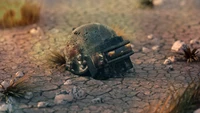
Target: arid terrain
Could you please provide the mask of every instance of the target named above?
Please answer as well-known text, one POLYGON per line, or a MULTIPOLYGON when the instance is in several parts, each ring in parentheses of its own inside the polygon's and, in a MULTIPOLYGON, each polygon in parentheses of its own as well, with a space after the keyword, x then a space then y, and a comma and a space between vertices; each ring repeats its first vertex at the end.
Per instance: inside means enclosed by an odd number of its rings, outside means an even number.
POLYGON ((19 71, 32 76, 29 84, 39 86, 30 90, 34 95, 27 99, 18 99, 16 100, 14 113, 101 113, 142 113, 148 106, 156 104, 160 101, 164 100, 170 93, 169 88, 172 83, 176 89, 181 89, 187 86, 191 79, 199 76, 200 66, 199 62, 190 63, 177 61, 172 64, 173 71, 169 70, 167 65, 162 64, 166 58, 174 55, 171 51, 171 47, 176 40, 182 40, 189 44, 191 39, 200 38, 200 0, 163 0, 162 4, 157 5, 153 8, 143 8, 145 9, 136 8, 134 0, 45 0, 42 4, 42 8, 40 21, 33 25, 22 27, 0 29, 0 82, 4 80, 10 79, 12 75, 19 71), (61 50, 66 46, 66 42, 73 28, 91 22, 101 23, 110 26, 117 26, 125 32, 125 39, 130 40, 133 45, 133 49, 135 53, 131 57, 132 63, 134 64, 135 74, 132 70, 127 73, 124 78, 111 78, 108 80, 95 80, 91 78, 74 75, 69 72, 56 69, 49 68, 47 64, 46 57, 52 50, 61 50), (65 104, 57 104, 55 97, 59 92, 70 91, 75 88, 80 95, 72 97, 66 97, 65 104), (45 102, 49 105, 38 107, 38 102, 45 102), (96 102, 99 98, 100 102, 96 102))

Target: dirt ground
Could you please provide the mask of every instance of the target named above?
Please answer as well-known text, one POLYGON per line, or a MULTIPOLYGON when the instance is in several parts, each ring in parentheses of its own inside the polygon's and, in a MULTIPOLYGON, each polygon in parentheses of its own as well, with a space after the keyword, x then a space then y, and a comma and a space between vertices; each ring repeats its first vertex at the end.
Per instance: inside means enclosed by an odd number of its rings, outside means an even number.
POLYGON ((169 82, 173 84, 177 90, 187 86, 191 79, 188 72, 194 77, 198 76, 200 67, 199 62, 195 63, 177 62, 173 63, 174 71, 168 71, 166 65, 162 64, 167 57, 172 56, 171 47, 176 40, 184 40, 187 44, 192 39, 200 37, 200 0, 163 0, 162 4, 154 7, 153 9, 139 9, 135 7, 133 0, 50 0, 46 0, 44 3, 41 14, 41 19, 39 23, 30 26, 7 29, 0 29, 0 80, 9 79, 18 71, 22 71, 33 76, 31 82, 40 86, 32 91, 34 95, 34 97, 30 99, 22 99, 18 100, 18 104, 19 108, 13 113, 77 113, 112 113, 116 112, 123 113, 140 113, 151 104, 155 104, 167 97, 169 93, 169 82), (73 28, 89 22, 95 22, 104 24, 110 26, 118 25, 121 29, 125 29, 127 35, 126 39, 130 40, 134 47, 133 49, 135 53, 131 57, 136 73, 130 72, 126 74, 124 78, 113 78, 104 81, 100 81, 85 77, 79 77, 68 72, 64 72, 57 70, 53 70, 46 65, 45 56, 49 54, 50 50, 61 50, 65 47, 66 41, 73 28), (57 92, 61 90, 69 90, 75 86, 81 88, 85 93, 84 98, 73 100, 75 101, 62 105, 58 105, 54 104, 54 98, 57 92), (50 107, 38 108, 36 103, 43 101, 52 104, 50 107), (100 96, 104 102, 96 104, 90 101, 100 96), (39 28, 38 33, 34 34, 29 33, 29 31, 34 28, 39 28), (151 50, 152 46, 158 46, 160 47, 158 51, 151 50), (146 52, 142 51, 143 46, 150 49, 150 51, 146 52), (64 85, 66 80, 71 80, 72 84, 64 85), (153 39, 148 39, 147 36, 153 33, 153 39))

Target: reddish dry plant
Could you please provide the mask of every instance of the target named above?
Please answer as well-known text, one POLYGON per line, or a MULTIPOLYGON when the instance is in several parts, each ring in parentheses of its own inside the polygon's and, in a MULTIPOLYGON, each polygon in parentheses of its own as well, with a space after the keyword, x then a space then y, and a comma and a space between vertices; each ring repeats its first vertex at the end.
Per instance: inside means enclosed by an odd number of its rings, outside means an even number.
MULTIPOLYGON (((28 1, 26 0, 24 4, 20 8, 20 14, 21 18, 20 19, 16 19, 16 15, 17 15, 15 10, 11 9, 8 9, 3 16, 3 17, 0 21, 0 26, 4 28, 11 27, 27 25, 35 23, 39 21, 41 7, 42 6, 37 3, 34 3, 30 1, 28 1)), ((15 2, 12 3, 15 4, 15 2)))

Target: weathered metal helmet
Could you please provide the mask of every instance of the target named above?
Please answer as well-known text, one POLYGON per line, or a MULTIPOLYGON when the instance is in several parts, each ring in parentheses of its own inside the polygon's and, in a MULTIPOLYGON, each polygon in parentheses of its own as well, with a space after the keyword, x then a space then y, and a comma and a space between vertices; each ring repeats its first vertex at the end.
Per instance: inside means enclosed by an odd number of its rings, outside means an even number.
POLYGON ((110 27, 97 23, 88 23, 90 24, 81 25, 81 26, 74 29, 73 30, 69 37, 68 37, 70 41, 69 42, 73 47, 72 46, 71 52, 68 50, 69 53, 71 53, 70 58, 72 58, 73 66, 72 64, 71 70, 72 68, 71 72, 80 75, 88 70, 88 66, 84 63, 86 62, 83 57, 86 55, 94 54, 96 51, 94 48, 104 42, 104 41, 117 36, 115 32, 110 27))
POLYGON ((93 47, 98 45, 99 43, 111 38, 115 37, 117 36, 114 30, 113 30, 109 27, 102 24, 96 23, 91 23, 89 24, 81 25, 81 26, 76 28, 73 30, 71 36, 70 34, 70 38, 72 41, 73 39, 75 43, 76 41, 75 45, 80 45, 87 48, 88 51, 88 48, 93 48, 93 47))

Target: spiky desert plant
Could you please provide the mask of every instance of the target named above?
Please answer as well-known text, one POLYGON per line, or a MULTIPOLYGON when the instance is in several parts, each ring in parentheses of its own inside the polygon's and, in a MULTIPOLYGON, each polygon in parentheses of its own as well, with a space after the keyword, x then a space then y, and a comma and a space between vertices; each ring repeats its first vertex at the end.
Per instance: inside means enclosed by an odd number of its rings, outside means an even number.
POLYGON ((0 4, 3 4, 1 5, 0 6, 0 26, 4 28, 9 27, 13 27, 18 26, 27 25, 35 23, 39 20, 40 15, 41 5, 39 3, 28 0, 15 0, 17 1, 0 0, 0 4))
POLYGON ((184 56, 184 57, 187 61, 188 62, 199 61, 199 57, 197 56, 198 52, 199 52, 197 48, 191 49, 191 48, 187 46, 183 48, 184 56))
POLYGON ((51 51, 51 53, 47 56, 47 60, 51 63, 57 66, 62 66, 66 64, 66 60, 64 52, 63 54, 59 52, 55 51, 51 51))
POLYGON ((29 75, 25 75, 19 78, 18 79, 16 75, 14 76, 13 76, 8 84, 8 86, 0 85, 1 89, 0 93, 3 94, 1 98, 5 99, 9 97, 9 96, 16 97, 21 98, 19 97, 24 97, 26 92, 32 89, 31 88, 29 85, 31 84, 27 84, 27 83, 31 76, 29 75))

